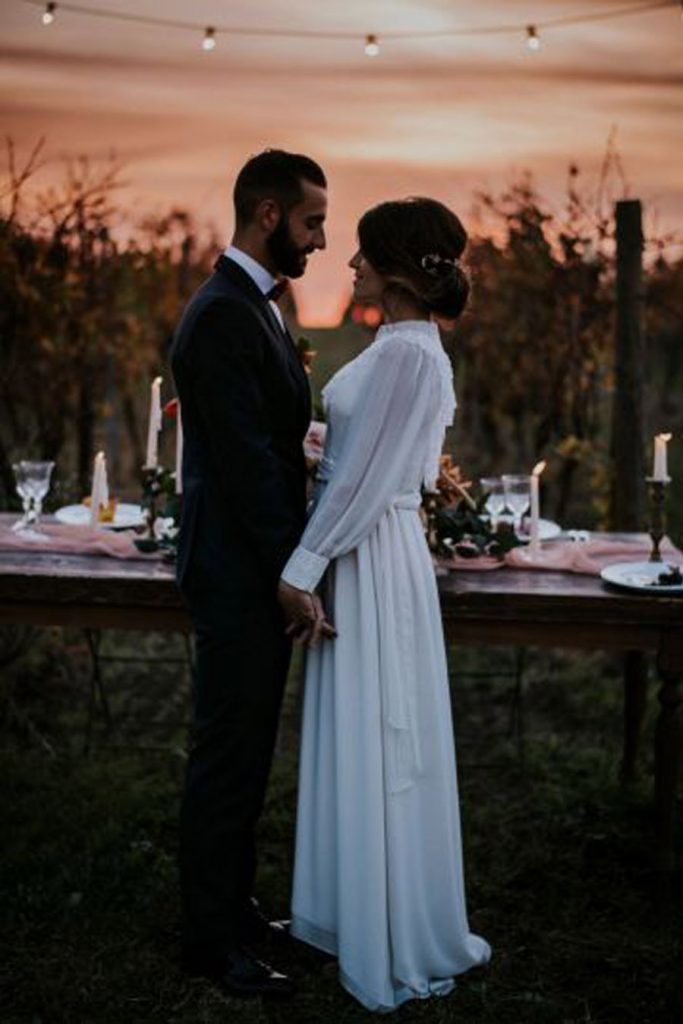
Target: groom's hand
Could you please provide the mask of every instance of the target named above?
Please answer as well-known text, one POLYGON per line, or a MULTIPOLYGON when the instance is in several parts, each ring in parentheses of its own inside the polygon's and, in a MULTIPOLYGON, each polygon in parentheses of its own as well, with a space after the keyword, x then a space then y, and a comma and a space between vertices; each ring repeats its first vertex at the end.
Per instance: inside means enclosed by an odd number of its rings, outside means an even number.
POLYGON ((315 648, 322 638, 332 639, 337 636, 337 632, 331 623, 327 621, 322 603, 318 595, 314 593, 311 595, 316 616, 315 621, 308 626, 298 629, 293 623, 286 631, 293 639, 294 645, 315 648))
POLYGON ((336 637, 336 630, 326 621, 322 604, 318 596, 294 587, 280 579, 278 586, 277 596, 287 622, 286 633, 293 638, 294 643, 300 646, 315 647, 322 636, 329 637, 336 637))

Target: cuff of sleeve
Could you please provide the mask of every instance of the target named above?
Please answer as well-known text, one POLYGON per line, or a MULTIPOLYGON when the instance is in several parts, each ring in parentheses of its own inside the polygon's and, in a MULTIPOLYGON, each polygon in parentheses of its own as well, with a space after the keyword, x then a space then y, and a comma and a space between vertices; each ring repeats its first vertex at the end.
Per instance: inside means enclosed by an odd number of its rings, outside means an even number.
POLYGON ((282 572, 281 577, 285 582, 299 589, 309 592, 313 591, 322 577, 329 563, 329 559, 301 547, 297 547, 291 555, 282 572))

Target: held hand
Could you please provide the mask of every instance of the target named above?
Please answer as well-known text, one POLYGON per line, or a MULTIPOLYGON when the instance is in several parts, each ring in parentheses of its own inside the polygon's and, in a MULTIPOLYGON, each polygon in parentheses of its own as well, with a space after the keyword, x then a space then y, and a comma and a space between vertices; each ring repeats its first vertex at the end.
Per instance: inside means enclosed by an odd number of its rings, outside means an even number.
POLYGON ((320 639, 332 639, 336 637, 337 633, 333 625, 327 620, 321 599, 318 594, 313 593, 312 598, 316 614, 316 622, 312 630, 311 636, 306 646, 313 647, 317 646, 320 639))
POLYGON ((316 647, 321 639, 333 639, 337 637, 337 631, 330 623, 323 619, 317 620, 315 624, 309 627, 299 627, 293 623, 288 626, 285 631, 287 635, 291 636, 295 646, 310 648, 316 647))
POLYGON ((299 590, 281 580, 278 587, 278 600, 285 613, 288 623, 285 631, 287 635, 292 637, 294 644, 298 646, 316 647, 321 638, 334 638, 337 634, 333 626, 326 620, 324 610, 319 596, 299 590))
POLYGON ((284 613, 287 624, 287 633, 293 629, 310 628, 315 624, 317 612, 311 594, 292 586, 281 579, 278 584, 277 599, 284 613))

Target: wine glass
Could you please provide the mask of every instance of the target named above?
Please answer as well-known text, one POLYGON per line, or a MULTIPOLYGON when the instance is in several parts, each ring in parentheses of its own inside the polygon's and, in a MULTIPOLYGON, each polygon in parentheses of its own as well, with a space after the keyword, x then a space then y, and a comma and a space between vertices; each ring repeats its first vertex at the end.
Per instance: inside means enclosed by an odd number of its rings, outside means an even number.
POLYGON ((487 496, 484 507, 491 517, 491 530, 496 533, 499 519, 505 508, 505 497, 502 479, 498 477, 480 478, 480 484, 483 491, 487 496))
POLYGON ((39 526, 43 500, 49 489, 51 474, 55 464, 53 461, 35 461, 23 460, 13 465, 17 492, 22 500, 24 515, 13 527, 16 531, 25 529, 31 524, 39 526))
POLYGON ((513 516, 513 529, 516 534, 520 533, 523 513, 528 509, 530 501, 530 475, 505 474, 502 478, 506 505, 513 516))
POLYGON ((21 531, 27 527, 31 519, 31 515, 32 495, 26 469, 26 463, 22 461, 12 466, 15 477, 15 486, 18 494, 22 501, 23 511, 23 516, 13 524, 12 529, 15 531, 21 531))

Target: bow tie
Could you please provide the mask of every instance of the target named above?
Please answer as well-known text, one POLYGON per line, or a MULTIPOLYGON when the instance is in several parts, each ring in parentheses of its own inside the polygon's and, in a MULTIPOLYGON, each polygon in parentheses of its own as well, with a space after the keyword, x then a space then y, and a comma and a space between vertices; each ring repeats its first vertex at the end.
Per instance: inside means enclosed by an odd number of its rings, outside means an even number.
POLYGON ((274 284, 266 294, 266 298, 270 301, 276 302, 287 289, 289 285, 289 282, 287 278, 282 278, 274 284))

